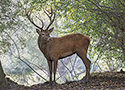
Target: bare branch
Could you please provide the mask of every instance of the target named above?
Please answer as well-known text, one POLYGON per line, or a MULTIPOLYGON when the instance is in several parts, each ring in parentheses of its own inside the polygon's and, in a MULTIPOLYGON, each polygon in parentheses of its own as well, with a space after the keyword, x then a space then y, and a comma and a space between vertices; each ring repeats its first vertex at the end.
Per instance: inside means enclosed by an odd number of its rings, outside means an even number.
POLYGON ((6 32, 5 32, 10 38, 13 42, 17 50, 18 54, 17 58, 15 55, 12 55, 20 60, 28 66, 38 75, 46 81, 48 80, 43 77, 38 73, 27 63, 23 60, 21 59, 19 50, 15 41, 14 42, 14 38, 13 40, 12 37, 6 32))
POLYGON ((100 5, 98 1, 97 0, 97 5, 101 7, 109 8, 115 11, 115 12, 117 11, 113 8, 109 6, 100 5))
POLYGON ((35 66, 42 71, 47 75, 48 75, 44 70, 37 65, 28 61, 27 59, 23 57, 25 60, 26 61, 31 64, 35 66))
POLYGON ((16 43, 12 37, 6 32, 5 33, 7 34, 14 44, 17 50, 18 56, 19 57, 20 57, 20 53, 16 43))
POLYGON ((31 68, 29 69, 31 69, 38 75, 46 81, 48 80, 43 77, 38 73, 36 72, 38 71, 36 71, 27 63, 22 59, 19 57, 17 58, 22 61, 24 63, 29 67, 31 68))

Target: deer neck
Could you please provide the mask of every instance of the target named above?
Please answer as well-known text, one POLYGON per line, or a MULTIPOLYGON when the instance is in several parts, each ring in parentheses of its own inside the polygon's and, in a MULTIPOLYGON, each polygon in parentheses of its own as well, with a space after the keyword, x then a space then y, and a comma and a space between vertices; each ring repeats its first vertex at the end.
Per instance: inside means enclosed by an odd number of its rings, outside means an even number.
POLYGON ((48 42, 48 41, 41 40, 43 39, 39 36, 38 41, 38 43, 40 50, 44 53, 49 45, 51 41, 48 42))

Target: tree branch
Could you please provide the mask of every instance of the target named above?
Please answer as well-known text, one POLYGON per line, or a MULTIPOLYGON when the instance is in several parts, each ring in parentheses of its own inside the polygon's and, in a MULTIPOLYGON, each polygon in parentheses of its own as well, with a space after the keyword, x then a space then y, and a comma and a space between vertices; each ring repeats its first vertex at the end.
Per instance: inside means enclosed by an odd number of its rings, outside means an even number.
POLYGON ((42 71, 48 76, 48 74, 41 68, 33 63, 29 62, 26 58, 23 57, 25 60, 26 61, 31 64, 35 66, 42 71))
POLYGON ((94 5, 106 15, 111 21, 115 24, 115 23, 109 15, 104 11, 96 4, 90 0, 87 1, 89 1, 94 5))
POLYGON ((62 63, 70 73, 72 77, 73 81, 74 79, 74 77, 71 70, 63 63, 64 62, 60 60, 62 63))
MULTIPOLYGON (((12 37, 7 32, 5 32, 8 35, 13 42, 16 48, 17 49, 18 55, 17 57, 15 56, 17 58, 22 61, 23 63, 25 63, 27 66, 29 66, 29 68, 31 68, 38 75, 46 81, 48 80, 41 76, 39 73, 36 72, 28 63, 26 63, 24 60, 21 59, 21 57, 20 57, 20 53, 18 48, 16 42, 14 41, 14 39, 12 39, 12 37)), ((14 55, 13 56, 14 56, 14 55)))
POLYGON ((117 11, 113 8, 109 6, 100 5, 98 1, 97 0, 97 5, 101 7, 109 8, 115 11, 115 12, 117 11))
MULTIPOLYGON (((88 1, 91 2, 92 4, 95 5, 100 11, 103 12, 111 21, 113 23, 111 26, 113 26, 113 27, 117 27, 123 31, 125 31, 124 28, 122 28, 119 25, 117 25, 117 23, 115 23, 115 21, 106 12, 99 7, 100 5, 99 6, 95 3, 93 1, 89 0, 88 1), (114 25, 113 25, 114 24, 114 25)), ((101 6, 102 6, 102 5, 101 6)), ((104 6, 103 7, 104 7, 104 6)), ((105 6, 106 7, 106 6, 105 6)))
MULTIPOLYGON (((121 1, 122 0, 118 0, 121 4, 124 8, 125 6, 121 1)), ((125 3, 125 0, 124 1, 125 3)))
POLYGON ((38 75, 46 81, 48 80, 43 77, 38 73, 27 63, 19 57, 17 57, 17 58, 27 65, 29 67, 38 75))

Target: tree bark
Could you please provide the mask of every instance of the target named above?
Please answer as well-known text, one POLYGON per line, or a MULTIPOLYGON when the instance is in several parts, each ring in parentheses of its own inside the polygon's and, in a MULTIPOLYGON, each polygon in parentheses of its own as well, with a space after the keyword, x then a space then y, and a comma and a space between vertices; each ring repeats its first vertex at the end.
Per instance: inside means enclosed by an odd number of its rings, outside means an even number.
POLYGON ((7 83, 4 72, 2 67, 1 60, 0 61, 0 88, 3 87, 7 87, 7 83))

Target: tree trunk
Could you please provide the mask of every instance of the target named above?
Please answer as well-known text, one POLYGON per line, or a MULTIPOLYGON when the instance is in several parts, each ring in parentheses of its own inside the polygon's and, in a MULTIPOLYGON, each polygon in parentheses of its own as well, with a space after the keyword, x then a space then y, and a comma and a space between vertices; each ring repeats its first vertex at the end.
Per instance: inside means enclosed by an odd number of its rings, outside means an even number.
POLYGON ((7 87, 7 84, 4 72, 2 67, 1 60, 0 61, 0 88, 3 87, 7 87))

